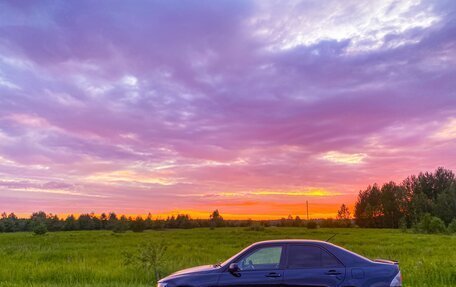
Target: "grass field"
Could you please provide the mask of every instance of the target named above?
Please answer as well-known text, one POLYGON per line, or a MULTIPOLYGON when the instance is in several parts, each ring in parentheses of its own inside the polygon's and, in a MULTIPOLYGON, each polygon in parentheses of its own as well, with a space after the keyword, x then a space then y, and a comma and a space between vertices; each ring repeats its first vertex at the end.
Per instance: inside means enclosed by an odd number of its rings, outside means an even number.
POLYGON ((227 258, 251 243, 262 240, 287 238, 326 239, 335 233, 339 234, 331 241, 370 258, 398 259, 404 276, 405 286, 456 286, 456 236, 404 234, 396 230, 350 229, 327 229, 309 230, 302 228, 267 228, 263 231, 250 231, 240 228, 221 228, 213 230, 205 229, 150 231, 142 233, 133 233, 115 234, 105 231, 71 232, 50 233, 44 236, 36 236, 30 233, 0 234, 0 286, 29 287, 111 286, 116 287, 139 286, 153 286, 151 274, 133 266, 124 266, 122 251, 133 252, 143 242, 158 242, 164 239, 169 245, 167 253, 168 260, 165 266, 165 274, 183 268, 198 265, 214 263, 227 258))

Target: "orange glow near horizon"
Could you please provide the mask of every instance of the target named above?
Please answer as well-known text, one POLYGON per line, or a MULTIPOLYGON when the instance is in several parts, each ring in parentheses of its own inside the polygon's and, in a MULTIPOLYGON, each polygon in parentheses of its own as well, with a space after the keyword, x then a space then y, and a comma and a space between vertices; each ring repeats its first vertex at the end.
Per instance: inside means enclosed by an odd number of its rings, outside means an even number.
MULTIPOLYGON (((298 215, 303 221, 307 217, 305 204, 289 204, 283 205, 283 208, 278 208, 280 206, 275 206, 276 210, 273 210, 269 213, 233 213, 229 212, 229 207, 225 213, 223 209, 218 209, 224 219, 231 220, 245 220, 249 219, 256 220, 277 220, 282 218, 286 218, 291 215, 294 219, 298 215), (288 213, 282 211, 285 209, 288 210, 288 213)), ((338 204, 319 204, 315 206, 309 203, 309 219, 335 218, 340 205, 338 204)), ((200 210, 186 209, 184 210, 177 210, 165 211, 157 213, 150 213, 153 219, 166 219, 167 217, 176 216, 180 214, 187 214, 193 219, 208 219, 212 211, 200 210)), ((115 212, 119 218, 123 215, 134 218, 138 216, 145 218, 150 214, 147 212, 136 212, 125 213, 112 211, 115 212)), ((47 213, 59 216, 59 218, 65 218, 70 215, 77 217, 82 214, 88 214, 86 213, 47 213)), ((16 215, 21 218, 27 218, 32 215, 28 213, 17 213, 16 215)), ((248 203, 244 204, 240 203, 239 207, 252 206, 258 203, 248 203)), ((351 212, 353 209, 353 205, 347 205, 351 212)), ((94 215, 99 216, 104 212, 97 213, 93 212, 94 215)), ((107 216, 111 212, 106 211, 107 216)))

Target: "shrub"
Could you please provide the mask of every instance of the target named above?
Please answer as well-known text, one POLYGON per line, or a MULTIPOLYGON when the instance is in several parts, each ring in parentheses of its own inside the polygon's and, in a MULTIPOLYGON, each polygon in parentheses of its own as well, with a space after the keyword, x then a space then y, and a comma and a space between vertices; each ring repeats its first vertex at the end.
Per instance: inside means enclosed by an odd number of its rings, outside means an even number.
POLYGON ((149 274, 153 274, 155 281, 159 281, 165 262, 166 264, 166 252, 168 247, 163 240, 160 242, 155 244, 151 242, 144 243, 138 246, 137 251, 133 253, 123 252, 125 266, 126 265, 134 265, 138 267, 142 268, 149 274))
POLYGON ((455 220, 454 218, 448 226, 448 232, 451 233, 456 233, 456 217, 455 220))
POLYGON ((46 225, 42 223, 38 223, 33 227, 33 231, 35 235, 42 235, 46 234, 48 230, 47 229, 46 225))
POLYGON ((425 214, 421 219, 417 225, 415 227, 415 231, 419 232, 432 234, 439 233, 443 233, 447 230, 444 223, 440 218, 432 216, 429 214, 425 214))
POLYGON ((145 229, 146 228, 144 220, 141 217, 137 217, 135 221, 132 221, 131 226, 132 231, 135 232, 143 232, 145 229))
POLYGON ((307 228, 310 229, 316 229, 318 228, 318 224, 317 222, 312 220, 313 221, 309 221, 307 224, 307 228))
POLYGON ((265 229, 265 228, 262 224, 258 223, 253 223, 245 229, 248 231, 264 231, 265 229))
POLYGON ((404 218, 406 217, 402 217, 399 221, 399 229, 403 232, 407 232, 407 228, 408 228, 406 219, 404 218))
POLYGON ((122 222, 117 222, 119 223, 116 223, 113 229, 113 232, 116 233, 124 233, 128 230, 128 226, 124 224, 120 223, 122 222))

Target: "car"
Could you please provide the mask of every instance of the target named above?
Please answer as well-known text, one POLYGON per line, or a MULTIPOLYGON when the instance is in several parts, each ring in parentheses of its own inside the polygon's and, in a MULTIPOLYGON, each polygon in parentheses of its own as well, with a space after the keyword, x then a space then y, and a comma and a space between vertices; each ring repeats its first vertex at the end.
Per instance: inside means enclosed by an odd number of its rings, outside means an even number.
POLYGON ((325 241, 309 240, 272 240, 254 243, 222 263, 191 268, 176 272, 158 281, 157 287, 302 287, 306 286, 323 287, 402 287, 402 278, 398 263, 394 261, 380 259, 372 260, 325 241))

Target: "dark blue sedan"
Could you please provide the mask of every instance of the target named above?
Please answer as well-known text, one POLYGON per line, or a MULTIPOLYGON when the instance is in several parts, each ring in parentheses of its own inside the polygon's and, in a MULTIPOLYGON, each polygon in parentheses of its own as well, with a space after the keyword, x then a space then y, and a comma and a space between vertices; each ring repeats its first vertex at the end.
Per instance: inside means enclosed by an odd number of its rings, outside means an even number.
POLYGON ((371 260, 333 244, 321 241, 307 240, 276 240, 259 242, 248 247, 221 264, 202 266, 183 270, 172 274, 158 282, 158 287, 277 287, 397 287, 402 286, 401 274, 397 262, 386 260, 371 260))

